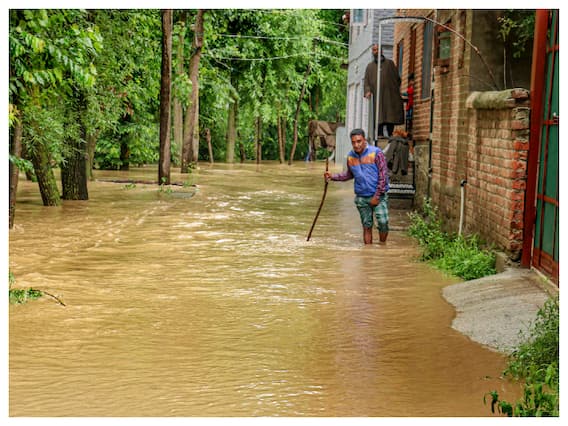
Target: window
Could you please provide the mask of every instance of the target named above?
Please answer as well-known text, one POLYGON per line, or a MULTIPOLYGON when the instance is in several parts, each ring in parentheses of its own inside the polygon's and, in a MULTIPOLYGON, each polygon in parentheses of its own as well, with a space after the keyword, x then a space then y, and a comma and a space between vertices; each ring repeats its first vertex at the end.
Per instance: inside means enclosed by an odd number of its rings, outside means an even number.
POLYGON ((424 26, 423 40, 424 40, 423 52, 422 65, 421 94, 421 98, 424 99, 431 97, 431 75, 432 53, 432 39, 433 25, 431 22, 427 22, 424 26))
POLYGON ((398 64, 398 68, 399 76, 403 76, 403 63, 404 45, 404 41, 402 40, 398 43, 397 52, 397 58, 396 63, 398 64))
POLYGON ((416 29, 414 26, 411 31, 410 40, 409 59, 408 74, 413 74, 415 71, 415 63, 416 41, 416 29))
POLYGON ((443 67, 442 72, 448 72, 447 66, 448 67, 450 63, 451 49, 451 31, 447 28, 450 24, 449 23, 444 26, 438 26, 436 29, 436 39, 435 44, 436 48, 435 53, 435 65, 438 66, 443 67))
POLYGON ((352 25, 363 25, 363 26, 367 24, 367 9, 353 9, 352 12, 351 17, 351 21, 352 25))

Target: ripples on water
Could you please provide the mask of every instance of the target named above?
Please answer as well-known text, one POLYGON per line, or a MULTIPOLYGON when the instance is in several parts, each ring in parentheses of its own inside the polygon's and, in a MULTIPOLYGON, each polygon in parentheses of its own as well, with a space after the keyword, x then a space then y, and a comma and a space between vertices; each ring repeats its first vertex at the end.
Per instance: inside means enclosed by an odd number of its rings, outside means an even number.
MULTIPOLYGON (((198 191, 191 197, 159 192, 156 186, 140 185, 128 190, 124 185, 99 181, 89 184, 89 202, 65 202, 62 208, 43 208, 35 184, 21 181, 14 229, 10 233, 10 266, 19 286, 42 288, 63 298, 66 308, 46 298, 24 305, 10 307, 10 415, 17 416, 487 416, 491 410, 481 402, 485 391, 507 387, 497 378, 504 367, 504 358, 481 347, 449 328, 454 311, 441 297, 441 287, 454 282, 414 260, 418 252, 403 232, 391 232, 387 246, 363 247, 357 213, 352 202, 352 183, 330 185, 326 202, 310 241, 304 241, 321 198, 323 184, 321 164, 286 166, 267 164, 258 168, 252 165, 203 165, 197 175, 198 191)), ((156 170, 139 169, 129 173, 132 178, 152 179, 156 170)), ((392 211, 393 225, 405 226, 405 213, 392 211)), ((97 172, 100 180, 122 175, 117 172, 97 172)), ((172 180, 185 180, 177 174, 172 180)))

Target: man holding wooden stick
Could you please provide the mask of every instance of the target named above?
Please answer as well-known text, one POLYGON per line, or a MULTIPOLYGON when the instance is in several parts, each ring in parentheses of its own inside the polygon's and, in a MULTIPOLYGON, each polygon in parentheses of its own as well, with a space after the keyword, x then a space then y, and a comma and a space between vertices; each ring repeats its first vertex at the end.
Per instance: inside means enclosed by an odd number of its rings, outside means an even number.
POLYGON ((388 223, 389 219, 388 210, 388 195, 389 185, 388 170, 384 154, 379 147, 367 145, 364 129, 353 129, 350 134, 351 141, 353 149, 347 155, 347 168, 343 173, 332 174, 327 171, 323 174, 326 181, 343 181, 354 179, 355 204, 359 212, 363 229, 364 244, 372 244, 372 231, 374 219, 376 219, 380 242, 385 244, 389 230, 388 223))

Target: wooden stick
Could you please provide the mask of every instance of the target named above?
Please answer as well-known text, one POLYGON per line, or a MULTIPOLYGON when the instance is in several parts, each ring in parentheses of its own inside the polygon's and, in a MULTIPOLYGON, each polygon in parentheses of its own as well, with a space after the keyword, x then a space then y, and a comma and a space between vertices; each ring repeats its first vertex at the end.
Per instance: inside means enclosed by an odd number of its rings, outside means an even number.
MULTIPOLYGON (((318 218, 323 206, 327 191, 328 183, 327 179, 325 182, 323 195, 318 209, 307 237, 307 241, 309 241, 318 218)), ((326 160, 326 172, 328 172, 329 159, 327 157, 326 160)))
POLYGON ((51 297, 57 301, 57 302, 63 306, 66 306, 65 303, 64 303, 56 296, 43 290, 38 290, 40 291, 44 294, 51 297))

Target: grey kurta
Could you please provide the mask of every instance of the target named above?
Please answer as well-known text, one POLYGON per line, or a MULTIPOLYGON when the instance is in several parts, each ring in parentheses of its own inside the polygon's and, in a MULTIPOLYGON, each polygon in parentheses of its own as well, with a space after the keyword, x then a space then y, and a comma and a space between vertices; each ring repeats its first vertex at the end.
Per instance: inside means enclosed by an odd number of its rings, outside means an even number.
MULTIPOLYGON (((398 69, 392 60, 384 58, 381 62, 381 81, 379 111, 379 123, 385 123, 400 124, 404 123, 404 114, 403 103, 400 92, 401 79, 398 73, 398 69)), ((374 102, 376 98, 377 74, 377 63, 374 60, 367 65, 364 81, 364 93, 372 92, 374 102)))

